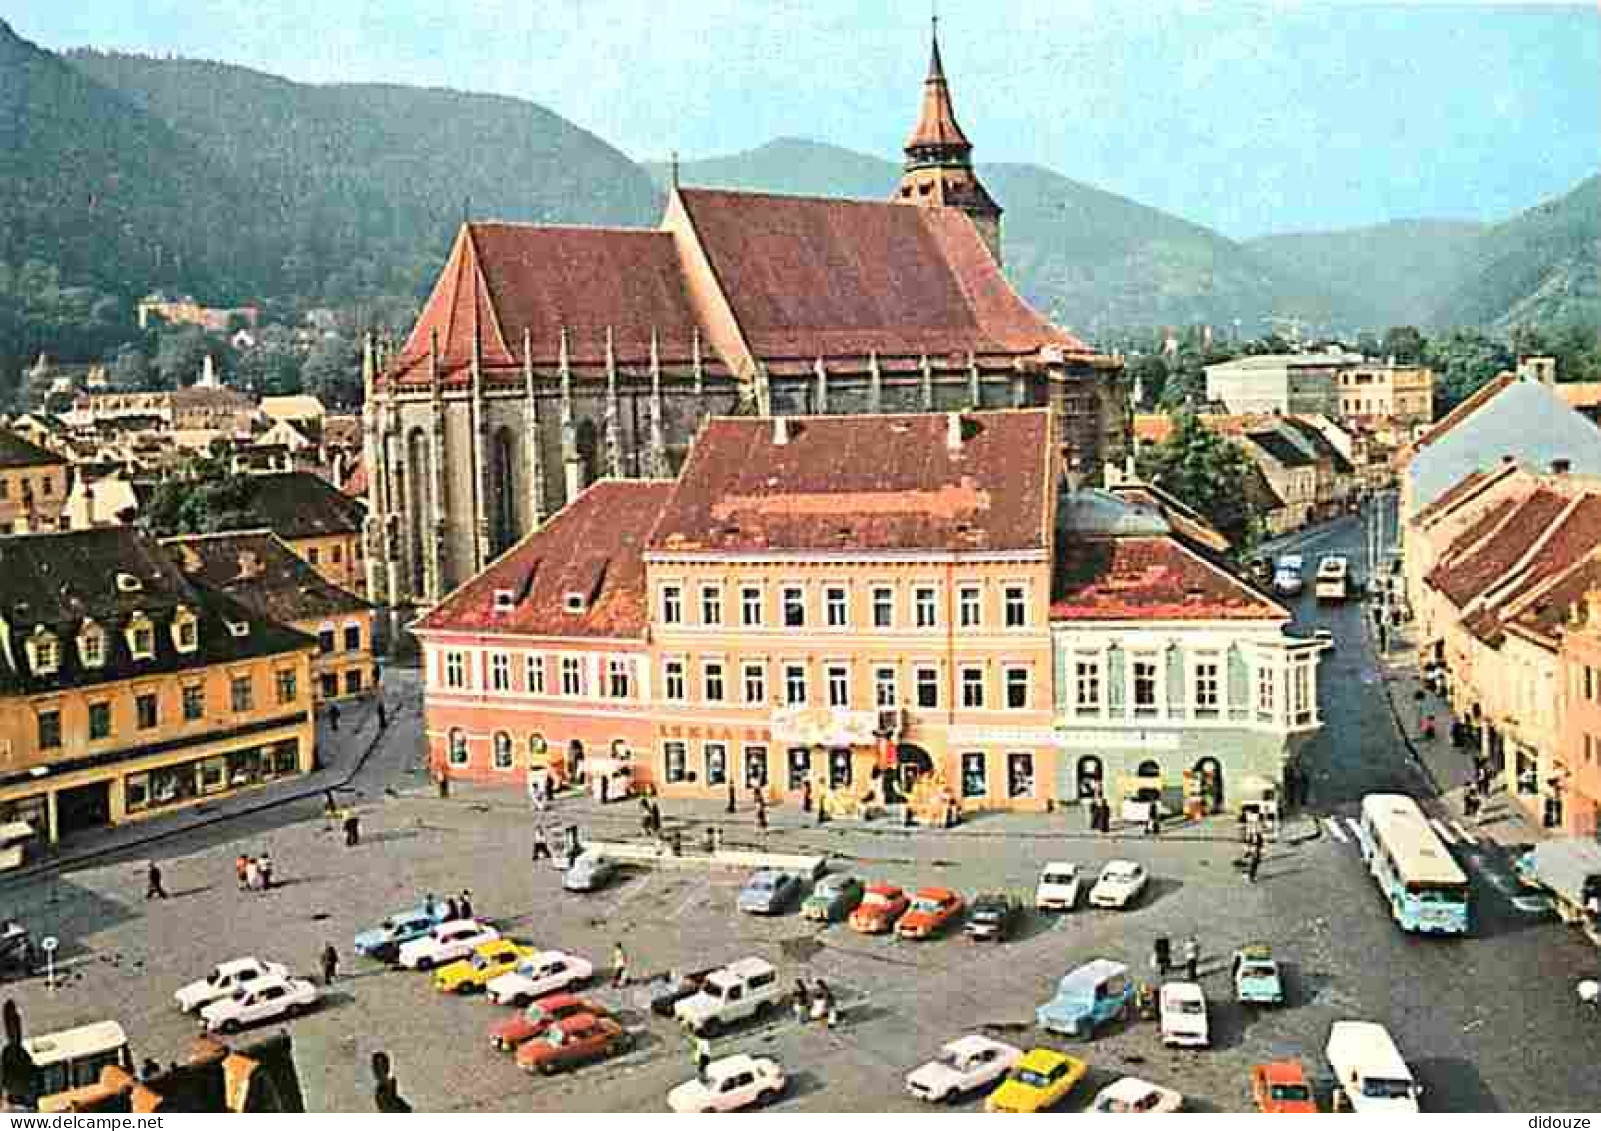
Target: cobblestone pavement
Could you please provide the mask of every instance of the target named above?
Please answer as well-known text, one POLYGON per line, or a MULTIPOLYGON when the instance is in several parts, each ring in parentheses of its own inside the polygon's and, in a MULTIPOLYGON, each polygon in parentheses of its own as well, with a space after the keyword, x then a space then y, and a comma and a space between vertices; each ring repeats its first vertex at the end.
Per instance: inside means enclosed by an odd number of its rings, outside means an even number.
MULTIPOLYGON (((475 905, 509 934, 604 961, 620 940, 640 974, 761 954, 777 964, 782 980, 826 978, 845 1006, 841 1025, 832 1031, 782 1017, 719 1037, 714 1052, 751 1051, 777 1056, 795 1080, 780 1110, 896 1110, 912 1107, 902 1077, 952 1036, 982 1028, 1021 1045, 1054 1044, 1089 1060, 1093 1076, 1065 1106, 1079 1107, 1099 1085, 1130 1072, 1179 1088, 1197 1110, 1245 1109, 1249 1066, 1270 1057, 1299 1056, 1316 1077, 1326 1072, 1321 1050, 1332 1020, 1357 1017, 1385 1022, 1420 1074, 1428 1110, 1601 1109, 1598 1027, 1574 1007, 1571 987, 1598 967, 1595 950, 1562 925, 1514 906, 1506 845, 1427 800, 1475 883, 1476 934, 1460 942, 1407 938, 1394 928, 1359 858, 1350 823, 1361 792, 1394 787, 1428 797, 1429 785, 1398 740, 1356 606, 1320 609, 1308 598, 1296 613, 1337 633, 1321 694, 1329 728, 1313 748, 1315 812, 1270 850, 1256 886, 1246 884, 1232 865, 1239 851, 1226 822, 1187 828, 1161 838, 1086 836, 1078 813, 980 818, 950 834, 832 825, 819 829, 779 810, 769 840, 775 850, 826 851, 842 866, 890 882, 1029 891, 1044 860, 1073 859, 1091 868, 1119 855, 1145 862, 1156 879, 1134 910, 1030 917, 1014 940, 992 947, 953 937, 918 943, 858 936, 838 925, 819 930, 793 914, 763 920, 734 912, 737 875, 639 871, 594 896, 563 895, 556 870, 529 862, 529 812, 512 793, 432 797, 420 772, 417 715, 402 716, 351 783, 367 815, 361 847, 346 849, 312 798, 173 835, 158 845, 172 899, 143 902, 142 855, 114 857, 0 887, 6 911, 61 939, 63 984, 52 993, 37 979, 10 986, 32 1033, 113 1016, 129 1029, 137 1056, 177 1057, 197 1027, 171 1005, 171 991, 220 960, 252 952, 310 972, 325 941, 339 947, 347 973, 320 1007, 291 1026, 312 1108, 370 1111, 369 1054, 382 1047, 393 1055, 403 1093, 421 1110, 662 1110, 667 1089, 692 1074, 690 1045, 668 1022, 645 1015, 626 991, 591 990, 641 1036, 627 1056, 550 1080, 526 1076, 488 1046, 486 1030, 503 1011, 482 1001, 436 995, 425 976, 391 971, 349 957, 350 935, 424 893, 472 889, 475 905), (1215 1047, 1205 1051, 1164 1051, 1152 1022, 1123 1024, 1091 1043, 1066 1044, 1032 1029, 1033 1011, 1067 969, 1098 955, 1127 960, 1143 978, 1153 937, 1194 933, 1202 944, 1215 1047), (1291 1000, 1280 1010, 1248 1011, 1229 1001, 1227 961, 1233 946, 1270 940, 1286 964, 1291 1000), (260 896, 236 890, 233 856, 270 848, 284 886, 260 896)), ((552 816, 599 836, 631 832, 633 810, 563 798, 552 816)), ((719 806, 668 806, 668 825, 726 819, 719 806)), ((754 840, 747 813, 733 815, 729 840, 754 840)))

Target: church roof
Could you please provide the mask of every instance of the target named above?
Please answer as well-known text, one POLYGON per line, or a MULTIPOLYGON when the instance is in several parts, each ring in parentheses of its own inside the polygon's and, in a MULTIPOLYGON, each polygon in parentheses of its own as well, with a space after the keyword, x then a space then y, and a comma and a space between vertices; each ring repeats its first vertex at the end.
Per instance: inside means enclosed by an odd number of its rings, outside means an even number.
POLYGON ((996 412, 710 419, 699 433, 647 546, 651 553, 828 552, 832 553, 1044 551, 1050 543, 1053 478, 1050 415, 1046 409, 996 412), (959 427, 959 446, 950 446, 953 416, 959 427))
POLYGON ((1013 291, 968 217, 957 210, 896 203, 683 188, 678 196, 751 352, 762 359, 862 358, 869 354, 940 358, 971 352, 981 357, 1032 355, 1051 345, 1072 353, 1092 353, 1088 346, 1037 314, 1013 291))
POLYGON ((936 31, 932 41, 931 55, 928 75, 925 80, 920 118, 906 145, 908 151, 929 147, 938 147, 957 150, 962 157, 971 151, 972 146, 956 120, 948 84, 944 73, 936 31))

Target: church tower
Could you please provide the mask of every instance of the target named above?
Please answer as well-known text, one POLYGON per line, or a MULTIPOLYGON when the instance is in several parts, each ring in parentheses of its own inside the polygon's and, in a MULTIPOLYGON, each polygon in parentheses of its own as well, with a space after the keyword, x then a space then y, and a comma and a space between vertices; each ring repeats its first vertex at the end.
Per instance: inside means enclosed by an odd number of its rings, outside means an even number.
POLYGON ((957 122, 940 55, 936 16, 933 21, 931 60, 924 88, 920 119, 905 147, 906 161, 897 196, 903 201, 926 206, 941 206, 959 208, 971 218, 998 265, 1002 261, 1000 225, 1002 211, 977 178, 971 162, 972 146, 957 122))

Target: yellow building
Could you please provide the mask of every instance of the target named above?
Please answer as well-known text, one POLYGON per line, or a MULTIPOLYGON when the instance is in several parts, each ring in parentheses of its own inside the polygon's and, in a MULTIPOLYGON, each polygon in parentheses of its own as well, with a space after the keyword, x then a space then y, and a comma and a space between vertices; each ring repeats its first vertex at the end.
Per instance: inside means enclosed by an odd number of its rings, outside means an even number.
POLYGON ((1434 373, 1429 366, 1397 364, 1393 360, 1386 362, 1368 362, 1342 370, 1339 376, 1340 415, 1346 418, 1411 426, 1430 423, 1434 417, 1433 405, 1434 373))
POLYGON ((362 555, 362 535, 365 511, 363 505, 317 475, 302 471, 247 476, 250 495, 241 508, 255 515, 295 553, 315 569, 326 581, 357 594, 365 594, 365 564, 362 555))
POLYGON ((145 817, 309 770, 313 760, 312 671, 316 640, 254 613, 235 599, 187 579, 160 544, 128 527, 0 539, 0 823, 25 820, 47 841, 145 817))
POLYGON ((0 429, 0 533, 26 533, 57 530, 68 494, 67 463, 63 457, 37 445, 8 429, 0 429))

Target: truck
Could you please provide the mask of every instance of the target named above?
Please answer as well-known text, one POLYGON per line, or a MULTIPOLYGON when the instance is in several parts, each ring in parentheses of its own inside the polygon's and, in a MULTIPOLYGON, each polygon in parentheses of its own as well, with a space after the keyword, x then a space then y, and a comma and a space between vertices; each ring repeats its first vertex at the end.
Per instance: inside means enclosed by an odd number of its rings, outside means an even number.
POLYGON ((739 960, 709 974, 696 993, 675 1003, 674 1015, 681 1025, 697 1036, 713 1037, 731 1024, 750 1017, 759 1017, 778 1006, 787 992, 779 985, 776 970, 760 958, 751 957, 739 960))
POLYGON ((1413 1073, 1383 1026, 1372 1022, 1344 1020, 1332 1023, 1325 1053, 1336 1080, 1336 1103, 1342 1100, 1357 1114, 1415 1114, 1419 1112, 1419 1098, 1422 1091, 1413 1073))
POLYGON ((1514 869, 1521 882, 1550 896, 1560 918, 1565 922, 1577 925, 1594 944, 1601 945, 1601 843, 1583 838, 1561 838, 1539 843, 1515 862, 1514 869))

